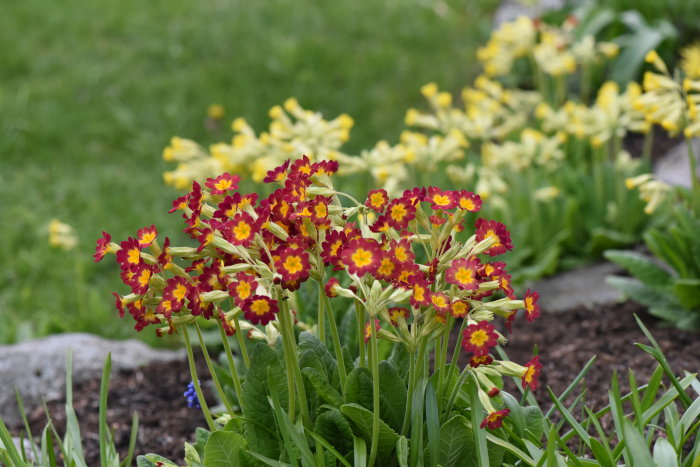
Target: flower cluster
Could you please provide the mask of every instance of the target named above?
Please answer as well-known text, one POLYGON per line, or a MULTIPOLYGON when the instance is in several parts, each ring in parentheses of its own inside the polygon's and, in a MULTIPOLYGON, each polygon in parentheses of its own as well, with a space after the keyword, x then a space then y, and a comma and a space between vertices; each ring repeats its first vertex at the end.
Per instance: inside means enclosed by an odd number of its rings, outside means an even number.
MULTIPOLYGON (((114 253, 131 294, 116 296, 119 315, 131 314, 139 331, 150 324, 160 325, 157 333, 171 332, 199 317, 218 320, 229 335, 242 328, 237 321, 242 316, 251 335, 264 336, 254 325, 275 325, 288 308, 286 300, 309 277, 324 285, 328 297, 344 296, 356 300, 358 311, 365 314, 368 338, 375 330, 380 338, 402 343, 412 352, 422 341, 444 334, 457 318, 465 321, 463 349, 472 353, 472 370, 479 376, 484 394, 493 387, 486 376, 494 372, 523 378, 523 386, 536 387, 539 368, 534 361, 525 366, 494 360, 489 353, 495 344, 506 340, 491 323, 496 315, 505 319, 509 330, 519 308, 523 309, 528 322, 538 316, 537 294, 529 291, 522 300, 516 298, 505 263, 490 259, 513 248, 509 232, 502 223, 477 217, 474 234, 463 241, 458 240, 472 216, 481 209, 481 197, 465 190, 442 190, 437 187, 413 188, 392 199, 384 188, 371 191, 364 203, 334 189, 330 176, 339 169, 336 161, 311 162, 306 156, 294 161, 289 160, 267 173, 264 181, 280 186, 264 199, 238 192, 239 177, 227 173, 207 180, 203 187, 194 181, 192 191, 174 201, 171 212, 181 212, 186 224, 184 231, 198 244, 192 247, 174 247, 167 236, 160 245, 155 225, 138 230, 136 236, 115 244, 106 232, 98 241, 94 260, 99 261, 108 253, 114 253), (499 290, 506 298, 484 301, 499 290), (348 208, 342 205, 340 196, 353 202, 348 208), (345 273, 328 278, 332 270, 345 273)), ((485 408, 495 413, 490 401, 485 408)))

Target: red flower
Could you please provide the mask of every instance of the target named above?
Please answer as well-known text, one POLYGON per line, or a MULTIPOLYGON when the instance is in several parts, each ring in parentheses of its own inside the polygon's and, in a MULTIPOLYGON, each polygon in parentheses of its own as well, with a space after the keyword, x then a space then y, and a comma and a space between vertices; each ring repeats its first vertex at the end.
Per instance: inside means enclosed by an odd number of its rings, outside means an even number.
POLYGON ((456 319, 461 318, 465 318, 469 311, 469 306, 467 301, 461 300, 456 300, 451 303, 450 310, 451 315, 456 319))
POLYGON ((228 195, 217 205, 218 209, 213 213, 212 217, 223 220, 230 219, 237 212, 244 209, 247 206, 254 206, 257 200, 257 194, 249 194, 242 197, 239 192, 232 195, 228 195))
POLYGON ((487 428, 493 430, 502 427, 503 419, 510 413, 509 409, 503 409, 503 410, 492 412, 487 415, 485 419, 481 422, 480 428, 487 428))
POLYGON ((375 274, 376 278, 382 280, 389 282, 393 279, 395 273, 397 268, 391 256, 386 252, 382 250, 380 264, 375 274))
POLYGON ((485 321, 480 321, 479 323, 469 325, 464 331, 462 345, 465 351, 474 353, 477 356, 483 356, 488 354, 491 349, 497 345, 497 335, 494 326, 485 321))
POLYGON ((473 193, 469 192, 465 190, 454 191, 454 196, 459 209, 468 211, 475 212, 479 211, 482 205, 482 201, 480 197, 473 193))
POLYGON ((511 283, 511 276, 508 274, 503 274, 500 276, 494 276, 494 280, 495 279, 499 280, 501 289, 508 298, 512 300, 516 299, 515 293, 511 283))
POLYGON ((387 232, 393 226, 389 223, 387 214, 381 214, 377 219, 370 227, 370 231, 376 233, 387 232))
POLYGON ((427 306, 431 304, 431 293, 428 281, 418 279, 418 280, 413 281, 412 286, 413 292, 410 298, 410 303, 412 307, 418 308, 422 306, 427 306))
POLYGON ((449 283, 457 285, 461 290, 475 290, 479 288, 479 281, 477 277, 477 271, 479 264, 477 260, 473 259, 459 258, 461 259, 454 260, 451 265, 446 271, 445 276, 445 280, 449 283))
POLYGON ((238 212, 231 220, 226 223, 229 228, 225 233, 226 238, 229 242, 235 245, 240 245, 247 248, 249 246, 258 230, 258 226, 250 214, 243 212, 238 212))
POLYGON ((163 292, 163 299, 161 303, 167 310, 164 314, 166 314, 166 318, 169 318, 171 312, 179 311, 182 307, 191 287, 185 278, 180 276, 176 276, 167 280, 167 282, 163 292))
POLYGON ((385 208, 389 202, 389 198, 386 190, 382 189, 378 189, 369 191, 365 205, 371 209, 379 213, 383 212, 385 208))
POLYGON ((330 226, 330 220, 328 216, 328 205, 332 198, 326 197, 318 196, 309 202, 307 207, 310 213, 310 220, 317 228, 326 229, 330 226))
POLYGON ((452 191, 443 191, 437 187, 429 187, 427 196, 426 201, 430 201, 432 210, 448 210, 454 208, 457 204, 452 191))
MULTIPOLYGON (((421 272, 419 266, 414 263, 411 262, 407 263, 398 263, 393 283, 399 287, 410 288, 418 281, 425 280, 425 276, 421 272)), ((429 299, 426 304, 429 304, 429 299)))
POLYGON ((258 285, 255 276, 250 275, 240 271, 236 276, 236 279, 230 282, 227 287, 229 292, 229 295, 234 298, 234 301, 239 307, 255 293, 258 285))
POLYGON ((423 187, 414 187, 416 188, 406 190, 403 192, 402 197, 404 199, 414 206, 420 202, 424 201, 426 197, 426 189, 423 187))
POLYGON ((535 356, 525 365, 526 369, 522 376, 521 383, 524 390, 527 386, 532 390, 536 390, 538 386, 538 378, 542 365, 539 361, 539 356, 535 356))
POLYGON ((325 160, 312 164, 311 169, 311 175, 325 175, 329 176, 335 174, 338 170, 339 166, 338 161, 332 160, 325 160))
POLYGON ((470 367, 476 368, 480 366, 481 365, 488 365, 492 363, 493 363, 493 359, 490 355, 486 355, 478 356, 475 355, 470 358, 469 363, 470 367))
POLYGON ((177 210, 182 210, 184 211, 186 207, 187 209, 188 203, 189 194, 179 197, 172 202, 172 207, 168 212, 168 213, 172 213, 176 211, 177 210))
POLYGON ((210 190, 211 195, 221 195, 226 193, 226 191, 232 191, 237 189, 240 178, 238 175, 232 175, 228 173, 224 173, 214 179, 208 178, 205 184, 210 190))
POLYGON ((445 313, 450 307, 450 303, 447 297, 444 293, 440 292, 435 292, 430 294, 430 300, 433 307, 436 311, 445 313))
POLYGON ((402 198, 391 200, 388 206, 386 214, 387 216, 387 221, 391 227, 397 230, 405 229, 410 221, 415 218, 416 208, 410 201, 402 198))
POLYGON ((111 251, 111 246, 110 248, 111 240, 111 235, 104 231, 102 233, 102 237, 97 240, 96 251, 94 255, 94 260, 96 263, 102 260, 102 259, 107 253, 111 251))
POLYGON ((338 279, 333 277, 328 280, 324 287, 326 295, 330 298, 336 297, 337 295, 335 288, 340 285, 338 279))
MULTIPOLYGON (((366 343, 370 340, 372 331, 371 328, 371 321, 367 321, 366 326, 365 324, 364 341, 366 343)), ((375 328, 375 332, 378 332, 380 329, 380 320, 375 318, 374 322, 375 328)))
POLYGON ((143 248, 151 245, 157 236, 157 230, 154 224, 149 227, 140 228, 137 232, 137 236, 139 245, 143 248))
POLYGON ((303 157, 295 160, 292 164, 290 171, 290 177, 297 177, 306 178, 310 177, 312 172, 311 165, 310 161, 307 155, 303 155, 303 157))
POLYGON ((253 324, 260 324, 265 325, 276 317, 275 315, 278 311, 278 306, 277 301, 261 295, 254 295, 244 302, 242 307, 244 311, 245 318, 253 324))
POLYGON ((267 172, 266 176, 263 180, 264 183, 271 183, 273 182, 284 183, 287 177, 287 170, 289 167, 291 161, 288 159, 281 165, 267 172))
POLYGON ((293 248, 287 247, 279 251, 279 258, 275 260, 276 271, 282 275, 282 280, 286 282, 297 281, 305 281, 309 276, 310 266, 308 253, 300 248, 293 248))
POLYGON ((505 262, 499 262, 484 263, 479 272, 482 276, 486 277, 499 276, 505 274, 506 272, 505 268, 506 264, 505 262))
POLYGON ((393 326, 398 326, 399 320, 401 319, 408 320, 410 315, 410 311, 406 308, 402 307, 392 307, 388 309, 388 313, 390 318, 390 321, 393 326))
POLYGON ((430 217, 429 215, 429 220, 432 225, 437 227, 438 226, 443 225, 447 220, 446 218, 442 217, 439 215, 431 215, 430 217))
POLYGON ((524 298, 526 317, 527 321, 531 322, 540 316, 540 308, 537 302, 539 297, 539 293, 534 291, 532 292, 528 288, 524 298))
POLYGON ((127 240, 120 243, 120 249, 117 253, 117 261, 123 270, 127 270, 134 266, 141 264, 141 259, 140 255, 141 251, 141 247, 137 239, 130 237, 127 240))
POLYGON ((235 334, 236 330, 226 318, 224 313, 223 310, 219 309, 219 312, 218 317, 222 324, 222 326, 227 336, 232 336, 235 334))
POLYGON ((498 387, 494 386, 487 393, 490 398, 493 398, 499 395, 500 393, 500 391, 498 387))
POLYGON ((332 231, 327 233, 325 240, 322 244, 321 256, 326 265, 332 264, 334 265, 338 265, 341 253, 347 240, 346 234, 341 231, 332 231))
POLYGON ((372 274, 376 272, 379 267, 381 262, 382 252, 377 242, 371 239, 360 238, 349 241, 342 250, 341 256, 343 263, 347 266, 349 274, 355 274, 360 277, 368 273, 372 274))
POLYGON ((409 263, 415 261, 415 255, 411 248, 411 243, 408 239, 403 239, 398 241, 392 240, 389 244, 389 252, 397 262, 402 263, 409 263))
POLYGON ((133 293, 139 295, 145 295, 148 290, 150 280, 153 273, 152 267, 144 263, 140 265, 132 266, 133 275, 129 284, 133 293))
POLYGON ((487 221, 480 217, 476 222, 476 239, 478 243, 488 237, 492 237, 496 240, 495 244, 484 252, 490 256, 495 256, 506 252, 514 247, 511 242, 510 235, 504 224, 496 221, 487 221))

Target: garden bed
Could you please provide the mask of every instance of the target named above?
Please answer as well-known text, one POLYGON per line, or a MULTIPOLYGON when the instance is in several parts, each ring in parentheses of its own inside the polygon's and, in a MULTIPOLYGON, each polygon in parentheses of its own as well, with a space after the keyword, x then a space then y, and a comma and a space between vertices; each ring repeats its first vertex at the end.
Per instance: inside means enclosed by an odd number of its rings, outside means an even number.
MULTIPOLYGON (((550 406, 545 386, 551 386, 557 395, 566 388, 592 355, 598 355, 597 360, 584 382, 587 392, 586 400, 589 407, 599 408, 607 404, 610 381, 614 371, 619 372, 622 390, 627 386, 627 368, 632 368, 642 385, 656 366, 651 356, 636 348, 634 342, 647 342, 632 316, 636 312, 654 335, 665 353, 673 370, 678 374, 685 370, 693 372, 700 370, 700 334, 666 327, 637 304, 626 302, 599 306, 592 309, 581 307, 563 313, 544 314, 531 324, 521 319, 514 323, 511 341, 506 350, 513 361, 524 362, 530 359, 534 345, 538 346, 543 366, 537 398, 544 407, 550 406)), ((170 363, 154 363, 139 370, 112 374, 110 385, 108 421, 113 430, 117 448, 124 454, 128 445, 132 411, 138 411, 140 421, 136 454, 154 452, 182 462, 184 441, 192 442, 195 427, 207 425, 200 411, 187 408, 183 393, 190 378, 186 361, 170 363)), ((83 431, 87 465, 97 465, 99 461, 99 448, 97 436, 99 380, 95 379, 77 386, 74 391, 74 404, 83 431)), ((63 403, 58 401, 48 405, 55 423, 60 427, 64 424, 63 403)), ((36 434, 43 426, 45 419, 42 408, 30 409, 30 419, 36 434)))

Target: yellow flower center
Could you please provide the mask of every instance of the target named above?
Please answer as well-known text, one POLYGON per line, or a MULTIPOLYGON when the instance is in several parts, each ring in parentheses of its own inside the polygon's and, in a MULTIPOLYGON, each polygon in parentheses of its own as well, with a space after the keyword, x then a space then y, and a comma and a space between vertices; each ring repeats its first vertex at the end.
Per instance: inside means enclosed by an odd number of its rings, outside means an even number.
POLYGON ((477 347, 481 347, 489 340, 489 336, 487 332, 483 328, 475 331, 471 334, 469 339, 470 343, 477 347))
POLYGON ((179 301, 180 301, 184 300, 187 291, 186 287, 182 284, 178 284, 173 292, 173 296, 179 301))
POLYGON ((236 287, 236 292, 238 296, 239 299, 245 299, 249 297, 251 293, 251 288, 249 283, 245 282, 240 282, 236 287))
POLYGON ((256 315, 264 315, 270 311, 270 307, 268 301, 261 299, 257 299, 259 300, 254 300, 250 308, 256 315))
POLYGON ((249 237, 251 232, 251 228, 249 224, 241 220, 233 230, 234 235, 237 240, 243 240, 249 237))
POLYGON ((320 203, 315 206, 315 214, 317 218, 323 218, 327 217, 327 209, 325 204, 324 203, 320 203))
POLYGON ((474 280, 473 273, 470 269, 466 268, 459 268, 457 273, 454 275, 457 281, 463 284, 471 284, 474 280))
POLYGON ((303 269, 303 262, 299 256, 290 256, 285 259, 283 264, 284 268, 291 274, 295 274, 303 269))
POLYGON ((129 249, 127 261, 132 264, 139 264, 140 260, 140 250, 134 248, 130 250, 129 249))
POLYGON ((394 251, 395 256, 400 262, 404 262, 408 261, 408 257, 406 249, 403 247, 397 247, 394 251))
POLYGON ((223 179, 219 181, 214 185, 217 190, 219 190, 223 191, 229 189, 231 186, 231 181, 229 180, 223 179))
POLYGON ((372 252, 363 248, 360 248, 352 254, 351 258, 354 264, 359 268, 367 266, 372 262, 373 257, 372 252))
POLYGON ((470 211, 475 209, 475 206, 472 200, 467 198, 464 198, 460 199, 460 207, 465 210, 470 210, 470 211))
POLYGON ((448 196, 444 195, 435 195, 433 198, 434 205, 435 204, 439 206, 444 206, 449 204, 450 203, 450 199, 448 196))
POLYGON ((385 199, 382 193, 376 193, 372 194, 371 199, 370 201, 372 206, 376 208, 380 208, 384 202, 386 200, 385 199))
POLYGON ((403 219, 406 215, 407 211, 404 205, 402 204, 398 204, 394 206, 393 206, 391 210, 391 216, 393 220, 399 221, 403 219))

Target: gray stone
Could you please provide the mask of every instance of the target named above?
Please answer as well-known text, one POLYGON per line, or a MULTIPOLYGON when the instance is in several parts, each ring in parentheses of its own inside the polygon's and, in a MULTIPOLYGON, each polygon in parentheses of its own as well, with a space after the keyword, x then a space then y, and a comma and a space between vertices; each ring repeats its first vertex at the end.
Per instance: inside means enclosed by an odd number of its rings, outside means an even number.
MULTIPOLYGON (((685 141, 670 149, 655 165, 654 172, 659 179, 668 184, 682 186, 687 188, 691 188, 690 167, 687 146, 685 141)), ((700 139, 692 139, 692 147, 697 162, 696 167, 700 166, 700 139)))
POLYGON ((590 306, 598 304, 611 303, 618 301, 621 297, 621 292, 605 283, 605 276, 619 274, 624 271, 615 264, 608 262, 601 262, 561 273, 555 276, 537 281, 532 288, 538 292, 540 296, 538 302, 543 312, 562 312, 578 306, 590 306))
POLYGON ((525 16, 533 18, 539 16, 546 11, 556 9, 561 9, 564 5, 564 0, 544 0, 523 2, 515 0, 503 0, 494 15, 494 26, 497 27, 506 22, 510 22, 521 16, 525 16))
POLYGON ((134 369, 155 360, 170 361, 186 358, 184 350, 177 351, 154 349, 139 341, 133 339, 124 341, 108 340, 93 335, 81 333, 71 333, 51 336, 41 339, 26 341, 14 345, 0 346, 0 415, 7 424, 16 425, 20 422, 19 413, 16 405, 15 388, 18 388, 26 406, 34 406, 41 402, 42 398, 49 400, 61 399, 65 393, 65 374, 67 350, 72 347, 73 359, 73 380, 75 384, 100 376, 107 353, 111 351, 112 361, 112 372, 134 369))

